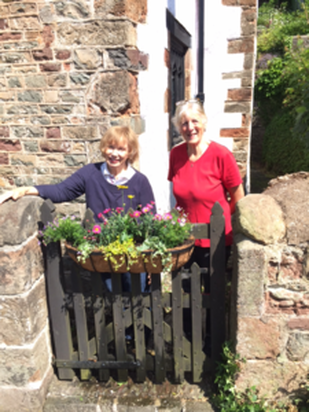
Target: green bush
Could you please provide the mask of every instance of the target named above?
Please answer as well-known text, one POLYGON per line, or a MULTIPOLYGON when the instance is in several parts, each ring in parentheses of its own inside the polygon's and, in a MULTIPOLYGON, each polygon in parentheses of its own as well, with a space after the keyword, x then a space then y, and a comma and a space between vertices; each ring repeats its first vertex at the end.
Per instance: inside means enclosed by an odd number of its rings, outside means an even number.
POLYGON ((305 142, 292 132, 295 121, 294 117, 287 111, 283 111, 276 114, 275 115, 266 129, 263 142, 263 157, 267 169, 272 171, 279 175, 287 173, 291 173, 302 170, 309 170, 309 151, 307 150, 305 142))
POLYGON ((295 12, 290 12, 284 7, 276 8, 273 1, 260 8, 259 24, 260 32, 258 38, 258 53, 265 53, 276 53, 268 62, 267 67, 257 70, 255 86, 255 100, 258 106, 259 112, 265 127, 265 131, 263 152, 265 164, 269 170, 282 174, 295 172, 301 170, 309 170, 308 154, 309 146, 309 50, 300 38, 297 44, 292 44, 292 36, 309 34, 309 20, 308 16, 309 0, 305 0, 302 8, 295 12))

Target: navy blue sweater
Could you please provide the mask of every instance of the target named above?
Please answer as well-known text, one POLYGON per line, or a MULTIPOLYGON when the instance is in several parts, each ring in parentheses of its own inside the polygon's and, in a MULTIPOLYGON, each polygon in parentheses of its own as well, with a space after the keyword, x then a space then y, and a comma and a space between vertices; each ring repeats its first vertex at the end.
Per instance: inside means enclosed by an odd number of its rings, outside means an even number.
POLYGON ((35 186, 38 191, 40 196, 44 199, 49 198, 53 203, 58 203, 70 201, 84 194, 86 195, 86 201, 87 207, 93 211, 96 221, 99 221, 98 214, 109 208, 123 207, 123 203, 125 203, 125 212, 131 207, 135 210, 139 204, 144 206, 154 200, 153 191, 147 178, 141 173, 137 171, 134 175, 125 185, 129 189, 118 189, 118 187, 108 183, 102 174, 101 169, 102 162, 99 163, 89 164, 83 167, 61 183, 54 185, 43 185, 35 186), (127 195, 133 195, 134 199, 129 199, 127 195))

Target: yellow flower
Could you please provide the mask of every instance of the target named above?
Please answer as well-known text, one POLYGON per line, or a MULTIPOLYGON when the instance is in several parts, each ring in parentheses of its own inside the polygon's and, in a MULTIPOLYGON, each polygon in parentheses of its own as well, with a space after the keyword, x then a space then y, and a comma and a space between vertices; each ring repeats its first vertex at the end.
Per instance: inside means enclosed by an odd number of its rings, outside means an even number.
POLYGON ((132 199, 136 196, 132 195, 127 195, 127 197, 130 199, 132 199))
POLYGON ((122 185, 117 185, 117 188, 120 189, 128 189, 128 186, 122 185))

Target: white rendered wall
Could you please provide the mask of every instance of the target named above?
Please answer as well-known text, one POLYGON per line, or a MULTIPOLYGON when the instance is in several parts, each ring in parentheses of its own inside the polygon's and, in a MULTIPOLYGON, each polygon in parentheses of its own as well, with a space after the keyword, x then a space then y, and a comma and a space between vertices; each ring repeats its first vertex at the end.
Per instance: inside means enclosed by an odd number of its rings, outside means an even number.
POLYGON ((224 104, 227 97, 227 92, 229 88, 239 88, 241 85, 241 79, 222 80, 222 74, 243 70, 244 54, 228 54, 228 39, 236 38, 240 38, 241 16, 241 7, 231 7, 223 6, 220 1, 207 1, 205 4, 205 26, 204 49, 204 72, 205 108, 209 119, 207 132, 210 139, 217 141, 232 150, 233 146, 233 139, 225 138, 220 138, 220 128, 228 128, 241 127, 242 115, 239 113, 224 113, 224 104))
MULTIPOLYGON (((139 73, 139 90, 141 109, 141 115, 145 122, 146 130, 140 137, 141 154, 140 159, 140 170, 148 177, 153 188, 158 209, 165 211, 170 209, 171 187, 167 180, 168 166, 168 113, 164 113, 165 94, 168 88, 168 70, 164 63, 164 52, 168 45, 166 22, 166 8, 168 7, 177 20, 188 30, 192 37, 192 74, 191 78, 192 92, 192 98, 197 92, 197 23, 196 0, 148 0, 147 24, 138 25, 138 49, 149 55, 149 61, 148 70, 139 73)), ((244 54, 227 54, 228 39, 240 37, 241 17, 241 7, 231 7, 223 6, 220 1, 205 1, 204 75, 205 109, 209 119, 207 133, 210 139, 218 141, 232 150, 233 139, 225 138, 220 138, 220 128, 226 128, 241 127, 241 113, 224 113, 224 105, 229 88, 240 88, 240 79, 222 80, 222 74, 243 70, 244 54)))
POLYGON ((141 115, 145 122, 146 128, 145 132, 139 138, 141 150, 140 163, 140 169, 149 179, 154 191, 157 207, 161 211, 166 211, 170 210, 170 185, 167 179, 169 154, 168 151, 168 113, 164 113, 164 98, 168 85, 168 70, 164 63, 164 52, 167 47, 166 10, 166 6, 165 2, 154 0, 148 0, 148 6, 147 23, 143 25, 138 25, 138 46, 139 50, 149 54, 149 59, 148 70, 139 73, 138 81, 141 110, 141 115))

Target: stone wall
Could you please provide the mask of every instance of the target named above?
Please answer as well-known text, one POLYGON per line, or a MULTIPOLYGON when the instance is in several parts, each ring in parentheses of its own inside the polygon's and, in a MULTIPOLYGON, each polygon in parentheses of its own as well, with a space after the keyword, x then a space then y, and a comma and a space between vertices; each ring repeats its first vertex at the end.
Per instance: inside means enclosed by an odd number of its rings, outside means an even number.
POLYGON ((228 137, 233 138, 233 152, 240 169, 242 176, 246 177, 250 153, 249 149, 251 132, 252 118, 252 108, 255 66, 256 33, 257 21, 257 9, 258 5, 256 0, 222 0, 223 5, 233 7, 241 7, 241 26, 239 38, 229 38, 227 47, 229 55, 243 54, 244 57, 242 70, 225 73, 221 76, 225 80, 240 79, 240 88, 228 88, 224 108, 224 113, 241 113, 241 124, 237 127, 229 127, 221 128, 220 132, 220 136, 224 138, 228 137))
POLYGON ((296 396, 301 393, 301 384, 306 382, 309 358, 309 299, 308 264, 309 228, 308 207, 309 173, 301 172, 272 180, 266 191, 262 194, 249 195, 238 203, 235 219, 235 265, 233 291, 233 333, 236 344, 236 351, 248 361, 243 366, 236 385, 240 388, 255 385, 263 394, 272 397, 296 396))
POLYGON ((0 189, 8 189, 14 186, 57 183, 83 165, 101 159, 98 145, 103 132, 112 125, 124 124, 130 125, 138 135, 145 129, 139 114, 139 100, 137 87, 138 73, 148 67, 148 56, 139 52, 136 47, 136 25, 145 22, 147 10, 147 0, 89 1, 29 1, 0 0, 0 174, 0 189))
POLYGON ((43 259, 37 236, 37 223, 39 219, 39 209, 42 199, 26 197, 16 203, 11 201, 6 203, 0 207, 0 318, 0 412, 10 412, 14 410, 21 412, 26 411, 37 412, 41 411, 48 385, 52 376, 50 339, 48 322, 43 259))

